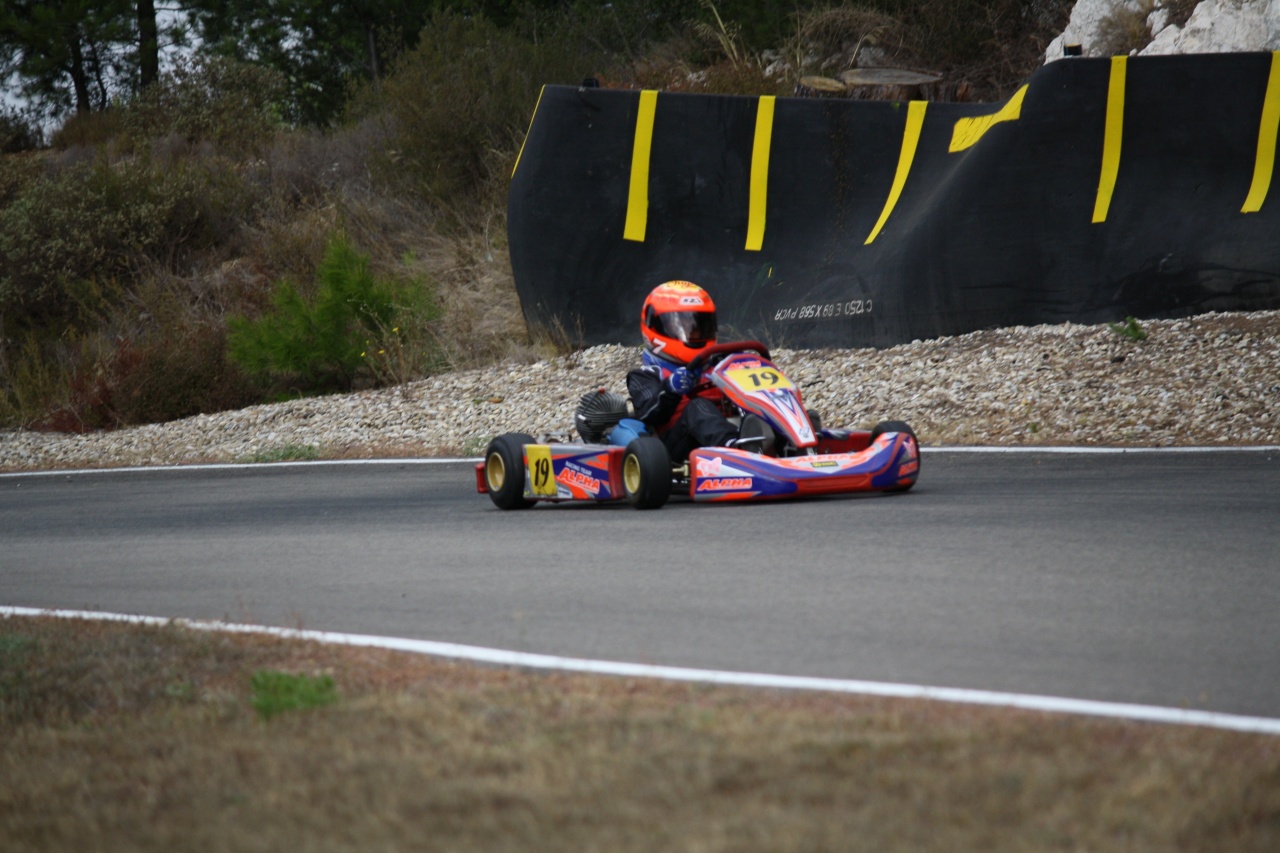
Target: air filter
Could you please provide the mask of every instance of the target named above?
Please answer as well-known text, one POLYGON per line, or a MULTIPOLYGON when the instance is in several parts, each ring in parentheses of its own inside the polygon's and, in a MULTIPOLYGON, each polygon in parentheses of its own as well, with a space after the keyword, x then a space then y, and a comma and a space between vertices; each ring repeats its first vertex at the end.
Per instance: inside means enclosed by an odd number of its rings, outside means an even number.
POLYGON ((622 419, 628 416, 627 401, 621 396, 601 388, 581 396, 574 419, 578 434, 588 443, 597 443, 603 440, 608 431, 622 419))

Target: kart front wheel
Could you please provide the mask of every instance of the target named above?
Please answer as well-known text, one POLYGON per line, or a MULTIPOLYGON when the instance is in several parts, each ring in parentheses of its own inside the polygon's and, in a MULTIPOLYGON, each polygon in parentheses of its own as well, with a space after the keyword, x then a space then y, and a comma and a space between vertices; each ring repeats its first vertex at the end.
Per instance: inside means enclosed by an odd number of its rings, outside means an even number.
POLYGON ((906 422, 894 420, 880 421, 872 428, 870 441, 873 441, 881 435, 888 432, 901 432, 909 434, 915 440, 916 436, 913 430, 906 422))
MULTIPOLYGON (((906 422, 893 420, 879 422, 872 428, 870 439, 873 443, 881 434, 892 432, 906 433, 916 441, 917 465, 919 465, 919 443, 913 430, 906 422)), ((914 483, 888 490, 905 492, 910 490, 914 483)))
POLYGON ((627 446, 624 454, 622 468, 624 493, 628 502, 637 509, 648 509, 661 508, 669 498, 672 488, 672 469, 669 455, 665 446, 660 439, 652 436, 642 436, 631 441, 627 446))
POLYGON ((494 504, 503 510, 530 508, 535 502, 524 497, 525 482, 524 445, 535 443, 533 437, 526 434, 516 433, 505 433, 491 440, 484 454, 484 474, 489 496, 494 504))

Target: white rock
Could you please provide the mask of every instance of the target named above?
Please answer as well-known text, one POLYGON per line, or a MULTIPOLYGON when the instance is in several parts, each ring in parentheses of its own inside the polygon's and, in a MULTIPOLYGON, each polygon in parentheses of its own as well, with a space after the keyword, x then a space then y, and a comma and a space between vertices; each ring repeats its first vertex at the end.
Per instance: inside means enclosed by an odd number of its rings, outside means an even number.
POLYGON ((1280 0, 1204 0, 1196 8, 1185 26, 1181 28, 1170 27, 1158 33, 1152 43, 1140 52, 1141 55, 1157 55, 1280 50, 1280 0))
POLYGON ((1081 44, 1085 55, 1090 56, 1090 45, 1098 43, 1103 21, 1123 7, 1135 12, 1139 11, 1142 7, 1140 0, 1079 0, 1073 8, 1067 25, 1062 34, 1049 43, 1046 53, 1046 63, 1064 58, 1064 47, 1068 45, 1081 44))
MULTIPOLYGON (((1154 9, 1146 20, 1153 35, 1152 43, 1140 51, 1139 55, 1159 55, 1280 50, 1280 0, 1201 0, 1184 26, 1169 25, 1167 9, 1154 9)), ((1123 8, 1137 13, 1151 5, 1141 0, 1078 0, 1063 33, 1053 40, 1046 50, 1046 63, 1063 58, 1064 45, 1081 44, 1085 56, 1095 55, 1089 47, 1098 43, 1104 20, 1123 8)))

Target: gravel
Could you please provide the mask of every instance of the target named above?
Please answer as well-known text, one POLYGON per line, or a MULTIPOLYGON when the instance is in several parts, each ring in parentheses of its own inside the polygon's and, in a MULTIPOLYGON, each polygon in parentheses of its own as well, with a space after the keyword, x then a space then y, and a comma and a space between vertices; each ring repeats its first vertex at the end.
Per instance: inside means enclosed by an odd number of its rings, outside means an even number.
MULTIPOLYGON (((1280 399, 1280 311, 1201 315, 1190 319, 1142 321, 1147 338, 1133 341, 1108 325, 1067 324, 992 330, 877 350, 777 350, 773 356, 827 425, 868 428, 881 419, 905 420, 914 427, 924 446, 963 445, 1035 446, 1066 445, 1130 447, 1280 445, 1280 432, 1274 412, 1280 399)), ((624 375, 638 360, 639 349, 609 344, 530 364, 507 363, 484 369, 446 374, 388 389, 305 399, 108 432, 74 434, 0 431, 0 471, 259 461, 295 458, 357 458, 479 455, 490 437, 509 430, 562 438, 569 434, 578 397, 595 387, 625 393, 624 375)))

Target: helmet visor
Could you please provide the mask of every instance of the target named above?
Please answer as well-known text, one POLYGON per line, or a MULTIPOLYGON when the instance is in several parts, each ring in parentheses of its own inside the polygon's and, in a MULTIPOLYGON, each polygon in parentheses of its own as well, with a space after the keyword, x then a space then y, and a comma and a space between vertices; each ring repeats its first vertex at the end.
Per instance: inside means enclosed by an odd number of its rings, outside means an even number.
POLYGON ((715 340, 717 329, 716 313, 708 311, 677 311, 653 315, 649 324, 653 330, 663 335, 689 345, 699 346, 715 340))

